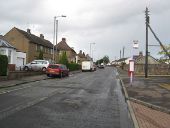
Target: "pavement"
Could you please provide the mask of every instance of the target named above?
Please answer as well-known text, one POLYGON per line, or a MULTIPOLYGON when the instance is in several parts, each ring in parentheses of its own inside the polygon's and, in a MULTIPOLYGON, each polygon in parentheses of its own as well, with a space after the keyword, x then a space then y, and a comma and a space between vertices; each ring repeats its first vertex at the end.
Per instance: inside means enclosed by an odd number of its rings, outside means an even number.
POLYGON ((150 76, 147 78, 143 77, 145 76, 140 76, 134 75, 132 84, 130 83, 130 79, 127 72, 121 69, 118 69, 119 75, 126 99, 127 99, 127 103, 129 103, 130 111, 132 118, 133 119, 135 128, 169 128, 170 126, 170 80, 170 76, 150 76))

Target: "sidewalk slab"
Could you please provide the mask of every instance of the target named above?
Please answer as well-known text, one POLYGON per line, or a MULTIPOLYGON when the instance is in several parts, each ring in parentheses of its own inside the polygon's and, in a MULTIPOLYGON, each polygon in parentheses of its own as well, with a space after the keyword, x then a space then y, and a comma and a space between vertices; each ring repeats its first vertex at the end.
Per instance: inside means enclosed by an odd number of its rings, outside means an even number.
POLYGON ((133 109, 140 128, 169 128, 170 126, 170 114, 169 114, 155 110, 152 109, 140 104, 130 101, 131 105, 133 109))

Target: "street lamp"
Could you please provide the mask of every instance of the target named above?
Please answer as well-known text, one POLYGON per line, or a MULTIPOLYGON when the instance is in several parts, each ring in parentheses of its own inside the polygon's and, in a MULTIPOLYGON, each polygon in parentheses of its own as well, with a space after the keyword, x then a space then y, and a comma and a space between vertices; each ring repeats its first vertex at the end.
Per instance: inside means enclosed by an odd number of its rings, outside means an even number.
POLYGON ((53 63, 54 61, 54 47, 56 41, 56 53, 57 51, 57 42, 58 28, 58 20, 56 20, 57 18, 62 17, 67 17, 64 15, 60 15, 62 16, 55 16, 54 19, 54 29, 53 42, 53 63))
POLYGON ((90 59, 91 57, 91 45, 96 43, 90 43, 90 59))

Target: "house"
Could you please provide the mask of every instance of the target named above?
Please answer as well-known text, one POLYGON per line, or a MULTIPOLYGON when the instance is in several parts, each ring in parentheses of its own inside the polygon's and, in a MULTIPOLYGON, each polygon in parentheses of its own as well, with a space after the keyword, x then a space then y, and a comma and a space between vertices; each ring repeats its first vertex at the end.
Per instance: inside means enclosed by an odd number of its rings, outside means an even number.
POLYGON ((66 38, 62 38, 62 41, 61 41, 55 46, 58 52, 59 52, 59 56, 62 55, 63 51, 64 53, 65 51, 69 62, 74 62, 75 64, 76 60, 76 56, 77 54, 74 50, 74 49, 69 46, 66 42, 66 38))
MULTIPOLYGON (((144 57, 142 52, 140 52, 138 56, 135 56, 133 57, 135 61, 135 64, 143 64, 144 66, 145 62, 145 55, 144 57)), ((150 55, 148 55, 148 64, 160 64, 160 62, 150 55)))
POLYGON ((77 55, 77 63, 80 64, 83 62, 81 61, 86 61, 87 59, 87 58, 84 52, 83 53, 81 49, 77 55))
MULTIPOLYGON (((28 63, 38 58, 40 51, 43 51, 43 59, 51 61, 53 60, 53 44, 49 41, 44 38, 43 34, 39 34, 41 35, 39 37, 33 34, 31 34, 31 30, 29 29, 26 30, 28 31, 24 31, 15 27, 14 27, 7 33, 6 33, 4 37, 8 40, 11 45, 12 45, 17 49, 22 52, 26 53, 26 63, 28 63)), ((56 57, 57 55, 55 51, 55 54, 55 60, 56 62, 56 57)))
POLYGON ((11 65, 13 64, 14 65, 14 69, 12 70, 15 70, 15 68, 17 69, 21 69, 19 68, 26 63, 26 53, 24 53, 20 51, 18 51, 15 47, 10 44, 11 43, 7 41, 4 37, 0 35, 0 54, 5 55, 8 57, 8 64, 11 65))

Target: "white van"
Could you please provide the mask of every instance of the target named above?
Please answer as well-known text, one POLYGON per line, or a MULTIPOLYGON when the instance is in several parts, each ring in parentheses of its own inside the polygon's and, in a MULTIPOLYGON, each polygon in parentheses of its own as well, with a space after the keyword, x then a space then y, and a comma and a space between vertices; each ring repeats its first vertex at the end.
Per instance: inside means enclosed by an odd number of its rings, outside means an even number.
POLYGON ((82 64, 82 72, 85 71, 94 71, 94 69, 93 62, 91 61, 83 61, 82 64))

